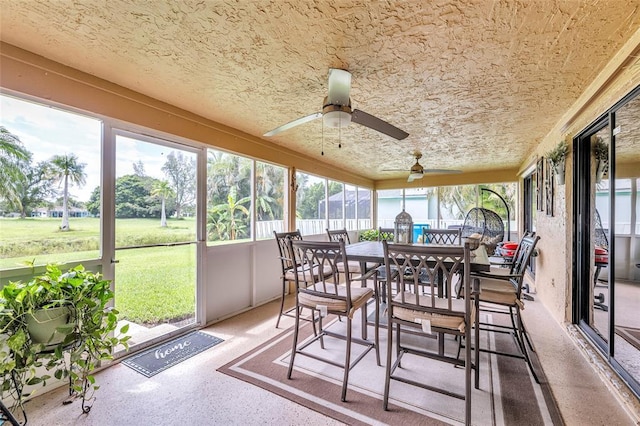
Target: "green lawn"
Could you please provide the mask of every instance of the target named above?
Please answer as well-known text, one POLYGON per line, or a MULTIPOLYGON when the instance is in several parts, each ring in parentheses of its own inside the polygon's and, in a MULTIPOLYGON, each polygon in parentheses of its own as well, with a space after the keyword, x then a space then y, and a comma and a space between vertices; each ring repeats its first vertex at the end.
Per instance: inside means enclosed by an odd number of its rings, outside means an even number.
MULTIPOLYGON (((155 323, 183 319, 193 315, 195 310, 195 277, 196 269, 195 245, 169 247, 155 247, 121 250, 117 250, 116 255, 119 262, 116 266, 116 307, 120 310, 122 318, 141 323, 155 323)), ((71 230, 66 232, 59 231, 60 219, 16 219, 0 218, 0 269, 15 268, 35 259, 35 264, 58 263, 98 258, 99 230, 100 220, 96 218, 70 218, 71 230)), ((127 247, 160 243, 195 241, 195 219, 190 219, 168 220, 169 227, 161 228, 159 219, 117 219, 116 224, 116 247, 127 247)))
MULTIPOLYGON (((59 231, 61 219, 39 218, 16 219, 12 218, 0 218, 0 269, 19 267, 34 260, 38 264, 98 258, 100 218, 70 218, 70 231, 59 231)), ((158 219, 116 219, 116 247, 123 247, 195 240, 195 218, 180 219, 168 219, 168 227, 162 228, 158 219)))
POLYGON ((195 244, 186 246, 164 247, 155 247, 126 250, 120 250, 115 253, 119 262, 116 266, 116 293, 115 306, 121 312, 120 317, 138 323, 155 323, 185 319, 195 314, 196 260, 196 248, 195 244))

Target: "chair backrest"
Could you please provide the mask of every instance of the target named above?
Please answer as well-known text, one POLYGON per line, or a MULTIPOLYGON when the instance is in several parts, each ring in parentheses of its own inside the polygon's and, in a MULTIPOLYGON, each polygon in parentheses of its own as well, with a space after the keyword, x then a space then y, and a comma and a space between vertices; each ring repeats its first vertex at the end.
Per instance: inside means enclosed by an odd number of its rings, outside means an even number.
POLYGON ((378 241, 389 241, 393 242, 395 239, 395 229, 393 228, 387 228, 379 227, 378 232, 378 241))
POLYGON ((538 241, 539 241, 540 237, 535 235, 525 235, 520 242, 511 264, 510 275, 513 275, 511 281, 517 291, 518 299, 520 296, 524 280, 524 275, 527 267, 533 254, 538 241))
POLYGON ((275 231, 274 232, 275 239, 278 246, 282 269, 282 273, 283 275, 289 270, 293 268, 295 264, 293 258, 293 254, 287 241, 287 239, 294 240, 303 240, 302 236, 299 230, 288 232, 283 232, 279 233, 275 231))
POLYGON ((535 236, 535 232, 525 231, 521 240, 519 241, 515 251, 514 252, 512 257, 512 261, 518 258, 519 254, 522 249, 522 247, 521 242, 522 242, 524 238, 532 238, 535 236))
POLYGON ((463 246, 458 245, 442 246, 393 244, 383 241, 385 264, 387 276, 391 276, 392 271, 396 270, 403 280, 395 280, 387 286, 387 298, 391 310, 395 306, 407 307, 408 304, 412 310, 434 313, 462 315, 469 321, 471 297, 465 297, 465 307, 464 312, 455 309, 453 301, 456 297, 453 291, 439 291, 438 286, 446 286, 450 289, 456 281, 462 277, 463 283, 463 294, 470 295, 470 251, 468 243, 463 246), (431 289, 425 289, 426 284, 431 289))
POLYGON ((305 293, 316 298, 322 298, 326 300, 318 304, 327 303, 326 299, 330 299, 327 308, 329 312, 349 312, 351 308, 351 288, 344 240, 337 242, 325 242, 294 240, 288 240, 296 263, 300 265, 309 265, 299 269, 300 274, 295 274, 297 293, 305 293), (338 263, 344 265, 345 270, 344 277, 346 286, 339 285, 338 263), (331 309, 339 305, 341 309, 331 309), (309 286, 305 283, 315 283, 309 286), (318 273, 318 271, 325 271, 325 273, 318 273), (326 271, 333 271, 331 274, 326 271))
POLYGON ((346 229, 336 230, 332 230, 326 229, 326 231, 328 235, 329 241, 337 242, 341 239, 343 239, 344 240, 346 244, 350 244, 350 240, 348 232, 346 229))
POLYGON ((433 229, 423 228, 423 242, 433 244, 442 244, 447 245, 460 244, 461 240, 461 229, 433 229))
POLYGON ((596 208, 595 213, 595 219, 594 240, 594 244, 608 251, 609 249, 609 244, 608 240, 607 235, 603 227, 601 219, 598 211, 596 208))

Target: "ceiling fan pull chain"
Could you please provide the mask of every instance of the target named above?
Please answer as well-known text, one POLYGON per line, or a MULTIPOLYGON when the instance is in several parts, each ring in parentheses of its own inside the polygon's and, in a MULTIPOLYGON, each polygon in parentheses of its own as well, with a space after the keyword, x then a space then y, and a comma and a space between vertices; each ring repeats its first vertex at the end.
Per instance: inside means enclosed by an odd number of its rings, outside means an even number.
POLYGON ((322 121, 322 130, 321 134, 322 138, 321 143, 321 155, 324 156, 324 118, 322 121))

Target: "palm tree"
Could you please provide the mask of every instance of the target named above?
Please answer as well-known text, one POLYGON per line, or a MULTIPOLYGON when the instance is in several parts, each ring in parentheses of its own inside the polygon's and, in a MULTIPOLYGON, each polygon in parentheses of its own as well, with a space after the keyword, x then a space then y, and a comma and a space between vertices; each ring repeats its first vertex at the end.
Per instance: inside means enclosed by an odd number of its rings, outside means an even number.
POLYGON ((8 131, 4 126, 0 126, 0 197, 4 198, 12 202, 19 202, 16 192, 15 183, 24 179, 23 169, 22 165, 30 163, 31 159, 31 153, 23 147, 22 143, 19 138, 8 131))
POLYGON ((68 195, 68 189, 70 184, 76 184, 80 186, 85 184, 87 175, 84 171, 86 164, 78 162, 78 157, 74 154, 66 154, 62 155, 56 155, 50 160, 49 169, 49 177, 56 182, 63 184, 63 210, 62 223, 60 228, 63 232, 69 230, 68 195))
POLYGON ((256 184, 255 195, 257 220, 274 220, 276 217, 282 219, 284 199, 284 172, 280 169, 266 163, 256 162, 256 184))
POLYGON ((226 203, 219 204, 213 207, 209 212, 209 223, 215 224, 214 229, 220 229, 219 225, 223 223, 226 227, 226 234, 230 241, 237 238, 239 231, 242 232, 246 229, 246 221, 237 215, 244 215, 247 219, 250 215, 250 211, 242 204, 250 203, 251 197, 245 197, 236 201, 237 193, 236 188, 232 187, 229 192, 226 203))
POLYGON ((167 227, 166 215, 165 208, 165 200, 173 196, 174 196, 174 192, 168 181, 156 181, 152 189, 151 194, 154 197, 160 197, 161 201, 161 227, 167 227))

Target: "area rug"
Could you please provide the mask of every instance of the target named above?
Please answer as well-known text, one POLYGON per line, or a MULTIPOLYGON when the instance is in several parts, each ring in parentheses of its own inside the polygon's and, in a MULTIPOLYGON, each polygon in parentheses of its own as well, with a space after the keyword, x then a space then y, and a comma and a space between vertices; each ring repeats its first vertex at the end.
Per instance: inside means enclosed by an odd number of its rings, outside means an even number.
MULTIPOLYGON (((432 425, 464 423, 464 401, 394 381, 390 389, 390 411, 382 409, 382 397, 384 386, 387 329, 382 327, 380 335, 382 366, 377 366, 374 351, 369 352, 362 361, 351 370, 346 402, 340 402, 342 369, 297 355, 292 380, 287 380, 287 371, 292 341, 293 329, 289 329, 217 370, 260 387, 346 424, 417 424, 432 425)), ((481 353, 480 358, 480 390, 472 390, 472 411, 473 423, 479 425, 563 425, 558 408, 539 365, 536 370, 541 378, 542 385, 536 384, 523 360, 481 353)), ((440 362, 405 356, 402 369, 410 376, 427 378, 432 385, 443 386, 454 392, 464 393, 464 369, 440 362)), ((481 346, 496 349, 517 350, 510 336, 481 332, 481 346)), ((326 337, 324 350, 316 348, 325 355, 332 352, 338 360, 344 355, 344 342, 326 337)), ((301 339, 310 338, 313 328, 306 322, 301 328, 301 339)), ((345 322, 335 321, 329 326, 335 331, 345 331, 345 322)), ((444 345, 448 351, 457 350, 457 343, 452 340, 444 345)), ((358 356, 360 349, 359 345, 353 345, 352 358, 358 356)), ((360 325, 354 320, 354 336, 359 335, 360 325)), ((369 332, 372 339, 373 328, 369 327, 369 332)), ((490 316, 484 319, 491 321, 490 316)))
POLYGON ((615 333, 620 336, 637 349, 640 350, 640 329, 636 328, 621 326, 615 326, 615 333))
POLYGON ((123 360, 122 363, 147 377, 151 377, 187 359, 212 347, 224 341, 217 337, 207 333, 199 331, 195 331, 155 346, 142 352, 123 360))

